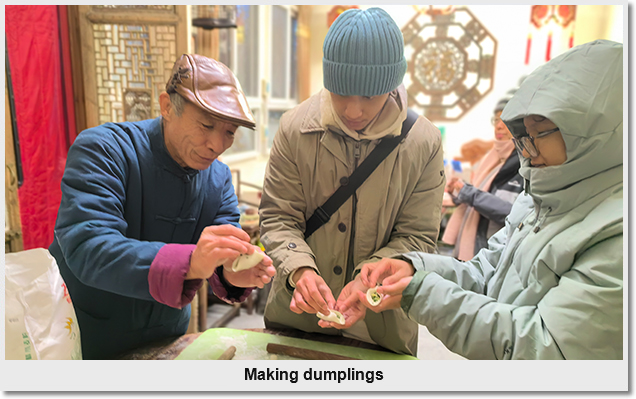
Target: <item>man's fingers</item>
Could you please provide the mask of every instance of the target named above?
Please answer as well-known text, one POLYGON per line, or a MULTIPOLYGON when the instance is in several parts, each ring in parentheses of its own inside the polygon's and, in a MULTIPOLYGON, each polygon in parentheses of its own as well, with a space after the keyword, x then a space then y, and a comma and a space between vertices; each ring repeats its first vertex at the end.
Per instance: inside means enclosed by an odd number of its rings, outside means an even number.
POLYGON ((359 297, 361 292, 357 290, 355 295, 351 295, 342 301, 337 304, 338 309, 337 310, 344 312, 348 309, 356 304, 360 300, 359 297))
POLYGON ((273 263, 272 259, 269 256, 265 255, 262 261, 261 260, 260 265, 262 265, 266 267, 274 264, 273 263))
POLYGON ((316 286, 309 288, 308 293, 309 297, 305 297, 306 302, 316 311, 319 311, 324 314, 329 314, 329 305, 323 297, 321 292, 316 286))
POLYGON ((270 276, 265 274, 266 275, 259 275, 259 277, 258 278, 264 283, 262 284, 267 284, 271 281, 271 277, 270 276))
POLYGON ((328 305, 317 286, 317 282, 312 278, 302 278, 297 284, 296 289, 302 296, 307 305, 313 309, 313 313, 318 312, 318 311, 324 314, 328 314, 328 305))
MULTIPOLYGON (((318 284, 317 288, 321 292, 322 296, 326 301, 327 310, 328 312, 329 308, 334 308, 336 305, 336 301, 329 287, 324 283, 322 284, 318 284)), ((321 313, 325 313, 323 312, 321 311, 321 313)))
POLYGON ((386 272, 390 270, 391 265, 390 264, 390 260, 384 259, 376 264, 377 265, 371 273, 369 277, 369 287, 375 287, 385 274, 386 272))
POLYGON ((229 248, 216 248, 205 257, 211 262, 214 261, 214 267, 222 265, 230 265, 227 267, 231 268, 231 264, 241 253, 235 249, 229 248))
POLYGON ((323 328, 335 328, 337 329, 344 328, 344 326, 339 324, 323 320, 319 320, 318 325, 323 328))
POLYGON ((362 267, 362 268, 359 275, 362 282, 365 286, 370 286, 369 283, 369 275, 373 268, 371 264, 367 264, 362 267))
MULTIPOLYGON (((290 308, 294 313, 301 314, 309 309, 308 305, 304 302, 304 299, 299 294, 295 292, 292 298, 292 300, 290 304, 290 308)), ((308 313, 312 313, 310 310, 308 313)))
POLYGON ((314 306, 313 307, 307 296, 305 296, 298 292, 297 288, 294 292, 294 296, 296 299, 296 306, 301 310, 306 313, 315 314, 317 311, 314 306))
POLYGON ((254 268, 255 272, 259 274, 259 276, 262 275, 266 275, 272 277, 276 274, 276 270, 274 266, 272 265, 265 266, 261 264, 259 264, 254 268))
POLYGON ((247 254, 249 249, 254 246, 250 244, 240 240, 234 237, 226 236, 216 236, 213 238, 209 238, 201 240, 197 243, 197 247, 200 247, 204 253, 210 253, 216 249, 227 248, 233 249, 241 254, 247 254))
POLYGON ((295 313, 299 314, 304 313, 298 307, 296 303, 295 297, 292 297, 292 299, 290 303, 290 310, 295 313))
POLYGON ((221 225, 210 226, 206 227, 203 232, 206 234, 212 234, 226 236, 233 236, 241 240, 250 243, 250 237, 248 233, 243 230, 239 228, 229 224, 225 224, 221 225))

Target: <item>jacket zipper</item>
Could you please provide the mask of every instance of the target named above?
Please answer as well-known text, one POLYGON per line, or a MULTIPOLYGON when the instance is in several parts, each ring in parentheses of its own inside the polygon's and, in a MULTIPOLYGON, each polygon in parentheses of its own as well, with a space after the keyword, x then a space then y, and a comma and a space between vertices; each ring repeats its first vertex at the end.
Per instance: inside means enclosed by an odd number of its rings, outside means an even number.
MULTIPOLYGON (((355 231, 355 221, 357 206, 357 194, 355 191, 353 194, 352 207, 352 216, 350 230, 350 240, 349 244, 348 253, 346 273, 346 281, 350 281, 355 267, 353 260, 354 247, 355 231)), ((361 153, 360 146, 360 142, 356 141, 354 149, 354 172, 357 168, 361 153)))

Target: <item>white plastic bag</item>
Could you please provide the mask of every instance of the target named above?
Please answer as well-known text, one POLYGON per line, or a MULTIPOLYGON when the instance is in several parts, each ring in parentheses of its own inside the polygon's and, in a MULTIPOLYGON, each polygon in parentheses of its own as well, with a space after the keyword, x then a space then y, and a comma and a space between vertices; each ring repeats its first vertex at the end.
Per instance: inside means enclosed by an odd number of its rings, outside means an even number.
POLYGON ((71 300, 55 260, 45 248, 38 248, 5 255, 5 360, 24 360, 49 359, 60 360, 69 359, 78 360, 82 358, 79 327, 71 300))

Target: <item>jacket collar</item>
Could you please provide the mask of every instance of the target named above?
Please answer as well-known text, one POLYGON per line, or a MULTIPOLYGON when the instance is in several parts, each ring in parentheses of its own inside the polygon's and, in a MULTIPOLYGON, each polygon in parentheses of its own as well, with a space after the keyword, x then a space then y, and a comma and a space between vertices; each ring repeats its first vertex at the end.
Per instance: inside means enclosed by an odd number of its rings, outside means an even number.
POLYGON ((325 128, 320 123, 321 119, 320 106, 320 92, 309 99, 310 103, 307 111, 302 121, 300 126, 300 130, 301 134, 309 133, 324 132, 325 128))
POLYGON ((327 129, 321 125, 320 98, 322 93, 320 92, 312 97, 311 96, 309 106, 300 126, 300 134, 317 133, 321 133, 320 144, 336 158, 345 165, 348 165, 346 152, 342 143, 342 139, 341 135, 333 134, 327 134, 327 129))
MULTIPOLYGON (((346 147, 346 141, 351 140, 361 141, 354 138, 350 138, 351 135, 344 132, 338 127, 336 123, 325 126, 325 121, 322 114, 324 107, 324 101, 329 100, 327 91, 324 89, 310 98, 310 102, 300 126, 300 134, 315 133, 321 133, 320 141, 320 145, 328 151, 337 159, 348 166, 346 147)), ((386 118, 388 117, 392 120, 377 121, 377 117, 372 123, 371 130, 376 130, 381 126, 382 133, 366 137, 362 136, 363 141, 371 141, 375 142, 379 139, 387 135, 391 135, 400 134, 401 127, 406 115, 405 88, 401 85, 387 102, 394 102, 390 104, 391 108, 386 105, 380 113, 380 117, 386 118)), ((330 100, 328 106, 331 107, 330 100)))

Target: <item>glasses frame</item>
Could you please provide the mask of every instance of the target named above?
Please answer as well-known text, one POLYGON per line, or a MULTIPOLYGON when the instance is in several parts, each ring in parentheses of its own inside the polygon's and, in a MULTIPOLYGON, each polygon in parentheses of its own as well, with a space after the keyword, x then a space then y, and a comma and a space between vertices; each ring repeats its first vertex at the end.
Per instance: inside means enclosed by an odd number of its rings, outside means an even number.
POLYGON ((547 136, 560 130, 558 127, 556 128, 541 132, 539 132, 535 138, 527 134, 518 138, 512 138, 513 142, 521 154, 525 150, 529 154, 531 158, 537 157, 539 155, 539 151, 536 146, 534 140, 540 138, 547 136))
POLYGON ((501 121, 501 118, 500 117, 492 116, 491 118, 491 122, 493 126, 496 126, 499 121, 501 121))

